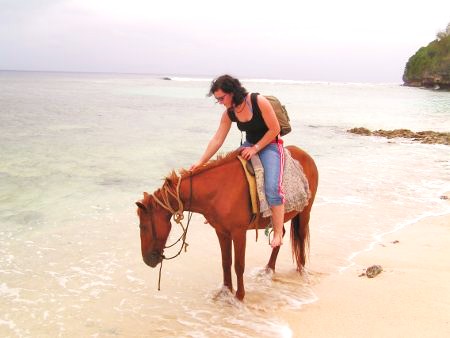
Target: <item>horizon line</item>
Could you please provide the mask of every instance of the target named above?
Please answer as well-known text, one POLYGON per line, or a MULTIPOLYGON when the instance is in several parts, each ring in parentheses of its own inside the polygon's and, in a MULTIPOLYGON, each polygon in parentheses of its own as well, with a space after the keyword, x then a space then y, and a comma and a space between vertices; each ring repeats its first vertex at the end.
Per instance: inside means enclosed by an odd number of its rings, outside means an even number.
MULTIPOLYGON (((0 69, 0 72, 12 72, 35 73, 58 73, 81 74, 125 75, 150 76, 156 77, 164 80, 183 81, 187 81, 191 80, 198 81, 210 81, 217 77, 217 75, 191 74, 172 74, 162 73, 140 72, 128 72, 106 71, 84 71, 62 70, 37 70, 15 69, 0 69)), ((379 84, 404 85, 403 81, 393 82, 354 81, 332 80, 308 80, 262 77, 247 77, 243 76, 238 79, 244 82, 246 81, 251 82, 262 82, 305 83, 342 84, 379 84)))

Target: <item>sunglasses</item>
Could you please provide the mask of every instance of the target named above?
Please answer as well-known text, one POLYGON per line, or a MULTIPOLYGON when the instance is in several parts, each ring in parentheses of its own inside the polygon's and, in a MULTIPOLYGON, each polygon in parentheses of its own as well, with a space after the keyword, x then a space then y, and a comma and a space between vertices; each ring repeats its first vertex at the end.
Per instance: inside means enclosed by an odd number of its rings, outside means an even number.
POLYGON ((215 97, 217 103, 220 103, 224 101, 224 98, 229 94, 224 94, 224 95, 219 97, 215 97))

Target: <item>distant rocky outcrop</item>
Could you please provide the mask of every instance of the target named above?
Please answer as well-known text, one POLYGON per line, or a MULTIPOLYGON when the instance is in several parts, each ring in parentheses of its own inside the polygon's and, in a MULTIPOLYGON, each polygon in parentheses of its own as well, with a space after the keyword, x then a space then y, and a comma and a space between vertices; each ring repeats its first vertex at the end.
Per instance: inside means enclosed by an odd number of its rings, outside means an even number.
POLYGON ((425 131, 415 132, 408 129, 382 130, 371 131, 366 128, 361 127, 357 128, 353 128, 347 131, 355 134, 367 136, 378 136, 385 137, 389 139, 399 137, 412 139, 414 141, 418 141, 422 143, 431 144, 441 144, 450 145, 450 133, 446 132, 425 131))
POLYGON ((425 47, 420 48, 414 55, 410 57, 406 65, 403 76, 404 84, 408 86, 433 88, 438 89, 450 89, 450 23, 446 30, 438 33, 437 35, 437 39, 431 42, 425 47))

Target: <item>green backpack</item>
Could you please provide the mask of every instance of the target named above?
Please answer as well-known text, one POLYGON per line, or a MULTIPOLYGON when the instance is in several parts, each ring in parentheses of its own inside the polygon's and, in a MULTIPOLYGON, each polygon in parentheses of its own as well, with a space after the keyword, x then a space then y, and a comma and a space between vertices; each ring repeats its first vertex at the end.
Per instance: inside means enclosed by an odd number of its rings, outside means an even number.
MULTIPOLYGON (((287 134, 292 130, 291 126, 289 122, 290 121, 287 110, 275 96, 265 95, 263 96, 268 100, 272 107, 276 115, 278 121, 280 125, 280 135, 283 136, 287 134)), ((238 121, 235 115, 234 110, 227 110, 229 117, 231 121, 236 122, 238 121)), ((251 96, 252 104, 257 104, 256 95, 261 95, 258 93, 253 93, 256 94, 251 96)))
POLYGON ((290 123, 289 124, 290 119, 288 115, 288 113, 284 105, 282 105, 280 101, 274 96, 270 96, 264 95, 265 98, 269 101, 273 108, 277 118, 280 125, 280 135, 283 136, 289 133, 292 129, 290 123))

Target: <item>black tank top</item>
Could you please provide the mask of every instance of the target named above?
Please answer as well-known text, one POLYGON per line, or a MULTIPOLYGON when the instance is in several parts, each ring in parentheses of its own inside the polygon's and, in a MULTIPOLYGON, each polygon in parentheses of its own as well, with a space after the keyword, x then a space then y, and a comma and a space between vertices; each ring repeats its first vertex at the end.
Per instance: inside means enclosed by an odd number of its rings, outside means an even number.
POLYGON ((237 118, 235 113, 234 108, 228 110, 228 116, 232 122, 236 122, 239 130, 246 132, 246 140, 252 144, 256 144, 265 134, 269 130, 263 119, 262 114, 259 107, 257 103, 257 97, 258 93, 251 93, 252 111, 252 117, 250 121, 244 122, 240 122, 237 118))

